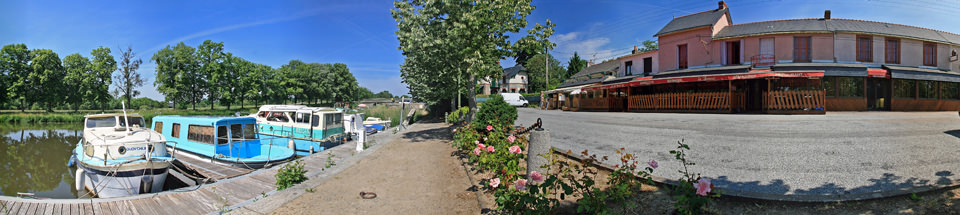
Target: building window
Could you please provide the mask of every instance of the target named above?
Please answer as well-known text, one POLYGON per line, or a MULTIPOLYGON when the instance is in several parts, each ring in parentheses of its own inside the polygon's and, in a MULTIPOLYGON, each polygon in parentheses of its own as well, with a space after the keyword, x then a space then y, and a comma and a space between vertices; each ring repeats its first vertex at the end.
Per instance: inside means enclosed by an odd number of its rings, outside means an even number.
POLYGON ((811 62, 811 37, 794 37, 794 62, 811 62))
POLYGON ((632 75, 632 61, 626 61, 624 64, 625 72, 625 76, 629 76, 632 75))
POLYGON ((871 36, 857 36, 857 61, 864 62, 873 62, 872 53, 872 40, 871 36))
POLYGON ((683 45, 678 45, 678 68, 680 69, 684 69, 688 68, 687 49, 687 45, 685 44, 681 44, 683 45))
POLYGON ((891 38, 887 38, 885 44, 885 63, 894 64, 900 64, 900 41, 899 39, 891 38))
POLYGON ((864 92, 863 87, 864 89, 864 79, 860 77, 838 77, 839 93, 839 97, 863 97, 864 92))
POLYGON ((894 79, 894 98, 916 98, 916 80, 898 79, 894 79))
MULTIPOLYGON (((214 144, 213 135, 214 131, 213 126, 189 125, 188 126, 188 135, 187 139, 193 141, 203 143, 214 144)), ((173 124, 176 125, 178 124, 173 124)))
POLYGON ((950 99, 955 100, 960 99, 960 83, 954 82, 940 82, 941 86, 940 92, 942 100, 943 99, 950 99))
POLYGON ((919 98, 926 99, 936 99, 937 97, 937 83, 934 81, 918 81, 919 98))
POLYGON ((172 131, 171 136, 175 138, 180 138, 180 124, 178 123, 173 123, 172 126, 172 131))
POLYGON ((162 129, 163 123, 161 122, 155 122, 154 129, 157 132, 161 134, 162 134, 162 129))
POLYGON ((924 43, 923 46, 923 63, 925 66, 929 66, 936 67, 937 65, 937 61, 936 63, 937 57, 937 49, 936 44, 930 43, 924 43))
POLYGON ((821 84, 825 91, 826 97, 836 97, 836 77, 824 77, 822 78, 822 82, 821 84))
POLYGON ((740 60, 740 41, 739 40, 735 41, 726 42, 726 60, 727 60, 726 64, 729 65, 739 65, 741 61, 740 60))

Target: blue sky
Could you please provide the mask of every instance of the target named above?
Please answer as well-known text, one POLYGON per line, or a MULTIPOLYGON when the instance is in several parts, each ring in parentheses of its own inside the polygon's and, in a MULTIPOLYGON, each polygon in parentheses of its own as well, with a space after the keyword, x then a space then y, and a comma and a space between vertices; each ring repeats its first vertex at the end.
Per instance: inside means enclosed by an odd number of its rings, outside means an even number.
MULTIPOLYGON (((74 53, 89 56, 90 51, 98 46, 111 47, 116 57, 120 47, 130 46, 146 61, 139 71, 147 80, 142 90, 142 96, 163 99, 153 86, 155 65, 148 59, 160 48, 180 42, 195 46, 205 40, 222 41, 227 51, 251 61, 277 67, 295 59, 311 62, 347 64, 361 85, 375 92, 388 90, 395 94, 404 94, 408 91, 401 83, 399 65, 403 62, 394 33, 396 24, 389 13, 392 1, 143 1, 108 2, 104 1, 14 1, 0 0, 0 44, 25 43, 30 48, 52 49, 62 57, 74 53)), ((656 40, 652 35, 674 17, 716 8, 716 1, 652 1, 606 0, 583 1, 533 0, 538 8, 528 17, 529 23, 543 23, 547 18, 556 24, 556 34, 550 39, 559 45, 551 53, 565 63, 575 50, 586 59, 603 60, 626 54, 643 40, 656 40)), ((768 20, 823 17, 823 10, 831 9, 833 18, 861 19, 910 25, 960 33, 957 15, 960 15, 960 0, 926 0, 904 1, 882 0, 803 0, 745 0, 741 1, 727 1, 735 24, 768 20)), ((512 59, 507 59, 501 65, 513 66, 512 59)))

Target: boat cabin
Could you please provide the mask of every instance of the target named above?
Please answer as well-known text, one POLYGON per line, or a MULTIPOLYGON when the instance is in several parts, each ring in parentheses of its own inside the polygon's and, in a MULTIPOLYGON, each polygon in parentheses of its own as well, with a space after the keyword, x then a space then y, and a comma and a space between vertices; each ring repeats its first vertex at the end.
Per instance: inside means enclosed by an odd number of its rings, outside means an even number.
POLYGON ((259 133, 268 135, 310 140, 337 139, 342 138, 344 133, 343 118, 343 112, 333 108, 315 107, 309 107, 302 105, 263 105, 254 116, 259 124, 259 133))
MULTIPOLYGON (((229 158, 273 160, 276 155, 270 155, 270 145, 260 143, 256 130, 256 119, 249 117, 195 117, 173 116, 158 116, 153 118, 153 128, 169 140, 177 142, 177 150, 182 150, 206 157, 229 158)), ((274 154, 282 152, 273 149, 274 154)))

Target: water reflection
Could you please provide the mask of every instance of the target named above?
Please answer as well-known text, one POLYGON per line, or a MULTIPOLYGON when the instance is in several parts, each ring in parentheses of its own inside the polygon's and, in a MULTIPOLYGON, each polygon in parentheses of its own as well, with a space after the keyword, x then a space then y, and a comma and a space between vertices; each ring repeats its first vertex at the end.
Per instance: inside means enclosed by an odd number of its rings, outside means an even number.
POLYGON ((77 198, 77 192, 74 188, 74 177, 75 169, 67 166, 72 151, 82 135, 80 125, 42 125, 22 126, 0 125, 0 195, 16 196, 18 192, 25 193, 33 193, 38 198, 77 198))

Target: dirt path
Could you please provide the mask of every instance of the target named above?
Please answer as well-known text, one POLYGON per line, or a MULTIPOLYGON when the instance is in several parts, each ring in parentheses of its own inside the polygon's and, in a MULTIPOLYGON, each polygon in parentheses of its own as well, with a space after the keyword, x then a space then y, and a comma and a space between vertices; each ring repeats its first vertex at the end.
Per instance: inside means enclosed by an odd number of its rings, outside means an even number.
POLYGON ((316 187, 313 192, 306 193, 276 210, 271 214, 477 214, 481 212, 475 193, 468 190, 471 184, 458 160, 450 155, 455 151, 450 145, 450 128, 442 123, 424 123, 407 132, 400 138, 388 144, 330 180, 316 187), (373 199, 361 199, 359 192, 374 192, 378 196, 373 199))

